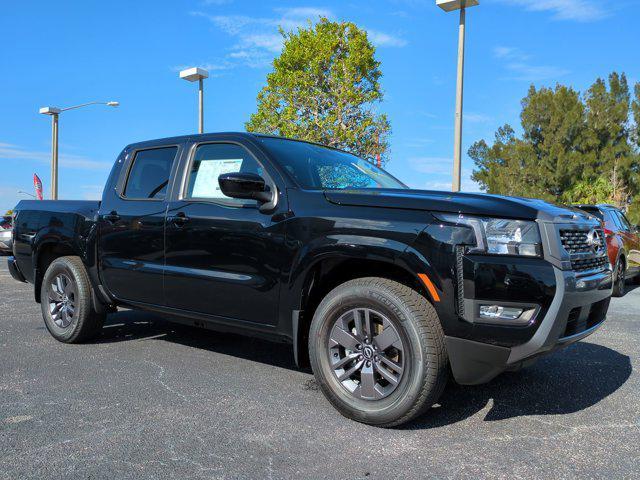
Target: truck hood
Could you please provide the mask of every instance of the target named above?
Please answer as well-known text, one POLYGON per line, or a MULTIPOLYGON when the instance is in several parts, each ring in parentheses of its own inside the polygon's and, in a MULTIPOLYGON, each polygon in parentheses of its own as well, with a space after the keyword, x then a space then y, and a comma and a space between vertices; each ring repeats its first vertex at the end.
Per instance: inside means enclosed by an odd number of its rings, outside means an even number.
POLYGON ((405 189, 355 189, 353 190, 326 190, 324 193, 327 200, 333 204, 379 208, 391 208, 462 214, 482 216, 531 220, 557 221, 578 220, 593 221, 592 217, 585 212, 574 208, 558 206, 541 200, 525 198, 473 193, 455 193, 436 191, 405 189))

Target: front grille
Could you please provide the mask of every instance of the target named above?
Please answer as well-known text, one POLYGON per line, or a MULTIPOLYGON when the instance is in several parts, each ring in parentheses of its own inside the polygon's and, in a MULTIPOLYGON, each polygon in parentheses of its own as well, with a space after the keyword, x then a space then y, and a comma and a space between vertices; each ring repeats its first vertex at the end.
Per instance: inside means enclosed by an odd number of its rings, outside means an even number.
POLYGON ((561 241, 564 248, 569 254, 582 253, 595 253, 606 248, 603 231, 599 229, 594 229, 597 235, 598 244, 594 246, 589 239, 590 230, 566 230, 560 230, 561 241))
POLYGON ((565 251, 570 254, 572 269, 577 272, 594 271, 600 271, 605 269, 608 264, 606 243, 604 233, 601 229, 561 229, 559 233, 562 245, 565 251))
POLYGON ((608 262, 607 257, 597 257, 599 258, 580 259, 572 260, 572 266, 573 270, 581 272, 585 271, 596 270, 601 270, 605 268, 608 262))
POLYGON ((578 307, 571 310, 568 317, 567 323, 563 337, 569 337, 583 332, 592 328, 600 323, 605 319, 610 301, 610 297, 605 299, 584 307, 578 307), (589 308, 588 315, 582 319, 581 314, 584 308, 589 308))

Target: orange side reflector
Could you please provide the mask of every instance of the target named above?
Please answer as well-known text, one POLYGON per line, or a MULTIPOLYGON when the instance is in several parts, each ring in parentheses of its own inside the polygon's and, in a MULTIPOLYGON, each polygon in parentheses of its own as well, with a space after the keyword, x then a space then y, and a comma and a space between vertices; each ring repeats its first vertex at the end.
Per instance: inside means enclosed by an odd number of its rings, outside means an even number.
POLYGON ((432 297, 433 301, 438 302, 440 302, 440 298, 438 293, 434 285, 427 275, 419 272, 418 276, 425 286, 429 292, 432 297))

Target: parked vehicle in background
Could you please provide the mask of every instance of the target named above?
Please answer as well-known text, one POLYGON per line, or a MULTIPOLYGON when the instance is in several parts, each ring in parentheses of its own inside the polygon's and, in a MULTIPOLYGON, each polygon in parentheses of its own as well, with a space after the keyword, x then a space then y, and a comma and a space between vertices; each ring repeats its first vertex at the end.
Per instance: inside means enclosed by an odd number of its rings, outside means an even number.
POLYGON ((632 279, 636 283, 640 283, 640 226, 632 225, 621 210, 611 205, 601 204, 597 205, 575 205, 579 208, 595 216, 601 221, 606 237, 608 255, 614 271, 614 283, 613 296, 619 297, 624 295, 627 280, 632 279))
POLYGON ((60 342, 72 343, 90 339, 100 331, 105 314, 120 306, 174 314, 174 320, 204 328, 230 330, 292 343, 297 365, 311 365, 319 385, 330 402, 347 417, 386 428, 407 422, 436 404, 451 371, 460 384, 482 384, 506 370, 515 370, 543 355, 588 336, 603 324, 610 303, 612 275, 600 222, 583 211, 555 206, 539 200, 486 195, 412 190, 383 170, 351 154, 312 143, 247 133, 226 133, 169 138, 129 145, 116 160, 100 201, 21 201, 16 208, 14 255, 8 265, 15 279, 32 282, 48 330, 60 342))
POLYGON ((0 254, 11 254, 12 250, 12 217, 7 215, 0 217, 0 254))

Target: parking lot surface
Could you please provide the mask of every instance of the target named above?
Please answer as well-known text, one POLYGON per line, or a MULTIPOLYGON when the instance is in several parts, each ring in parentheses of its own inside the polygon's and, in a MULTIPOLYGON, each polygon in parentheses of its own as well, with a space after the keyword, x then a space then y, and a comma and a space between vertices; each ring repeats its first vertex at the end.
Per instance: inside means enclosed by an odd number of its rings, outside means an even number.
POLYGON ((4 259, 0 259, 0 478, 111 479, 144 478, 447 478, 640 478, 640 288, 631 291, 623 298, 613 300, 606 325, 596 334, 517 373, 506 373, 485 386, 474 387, 448 386, 439 404, 417 421, 402 428, 386 430, 355 423, 339 415, 321 395, 310 372, 295 369, 290 346, 171 324, 151 314, 123 310, 109 317, 102 336, 92 344, 66 345, 56 342, 46 331, 30 285, 11 280, 4 259))

